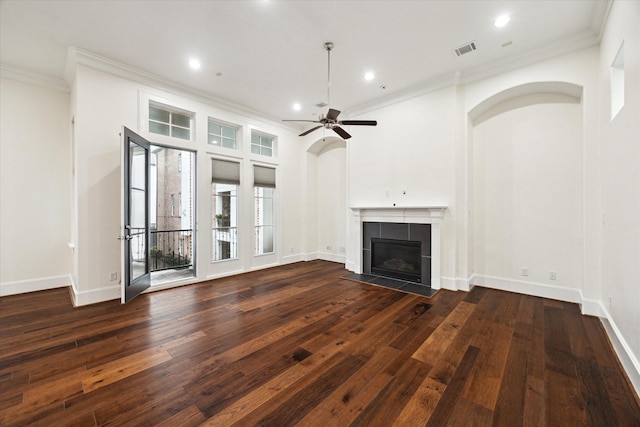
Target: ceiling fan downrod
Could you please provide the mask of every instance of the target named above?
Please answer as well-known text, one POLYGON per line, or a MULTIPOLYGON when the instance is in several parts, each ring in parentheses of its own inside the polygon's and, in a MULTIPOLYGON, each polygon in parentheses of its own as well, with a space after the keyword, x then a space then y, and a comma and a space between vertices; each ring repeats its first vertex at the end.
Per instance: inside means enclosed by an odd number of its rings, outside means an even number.
POLYGON ((327 83, 327 105, 330 109, 331 105, 330 91, 331 85, 331 70, 330 53, 334 46, 335 45, 331 42, 325 42, 323 47, 327 50, 328 56, 328 69, 327 76, 328 74, 327 83))

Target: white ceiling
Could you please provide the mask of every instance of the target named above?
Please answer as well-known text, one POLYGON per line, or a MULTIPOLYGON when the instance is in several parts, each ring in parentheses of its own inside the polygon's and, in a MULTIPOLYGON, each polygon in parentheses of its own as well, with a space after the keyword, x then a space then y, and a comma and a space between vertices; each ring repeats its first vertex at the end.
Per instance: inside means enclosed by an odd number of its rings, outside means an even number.
POLYGON ((331 52, 332 71, 331 106, 349 113, 365 111, 371 106, 454 82, 455 78, 467 81, 501 70, 598 43, 603 21, 610 5, 609 0, 501 1, 480 0, 472 1, 170 1, 24 1, 2 0, 0 4, 0 61, 5 70, 25 70, 56 79, 63 79, 69 46, 85 50, 186 86, 198 93, 230 102, 274 119, 293 118, 311 119, 327 109, 314 107, 321 101, 327 102, 327 55, 323 43, 331 40, 336 48, 331 52), (472 40, 477 44, 478 50, 460 57, 455 56, 453 49, 472 40), (507 12, 513 19, 504 29, 493 27, 494 17, 507 12), (186 63, 191 56, 201 59, 202 69, 192 71, 186 63), (367 70, 375 71, 376 78, 368 83, 362 77, 367 70), (295 101, 302 105, 302 111, 294 112, 291 107, 295 101))

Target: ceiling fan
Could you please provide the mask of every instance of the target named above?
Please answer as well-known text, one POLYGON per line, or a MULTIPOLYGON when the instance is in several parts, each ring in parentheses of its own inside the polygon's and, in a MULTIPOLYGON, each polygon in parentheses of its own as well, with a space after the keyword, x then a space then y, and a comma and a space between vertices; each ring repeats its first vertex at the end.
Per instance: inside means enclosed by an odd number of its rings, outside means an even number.
MULTIPOLYGON (((338 117, 341 111, 331 108, 329 108, 327 113, 320 115, 319 120, 282 120, 289 122, 302 122, 317 123, 320 124, 300 134, 299 136, 304 136, 320 128, 331 129, 344 139, 348 139, 352 136, 339 125, 351 126, 352 125, 377 126, 377 121, 373 120, 338 120, 338 117)), ((330 53, 334 46, 335 45, 331 42, 324 43, 324 47, 328 54, 328 74, 327 97, 328 104, 330 107, 331 68, 330 53)))

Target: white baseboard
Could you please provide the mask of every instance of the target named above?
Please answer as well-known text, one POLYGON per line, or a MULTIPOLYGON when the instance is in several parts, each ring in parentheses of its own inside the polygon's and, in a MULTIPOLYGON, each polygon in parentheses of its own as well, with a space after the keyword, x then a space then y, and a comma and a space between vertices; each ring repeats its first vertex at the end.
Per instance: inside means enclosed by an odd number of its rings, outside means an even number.
POLYGON ((317 252, 316 254, 318 259, 345 264, 346 262, 346 256, 344 255, 332 253, 322 252, 317 252))
POLYGON ((539 283, 491 276, 479 275, 473 275, 470 281, 470 285, 474 285, 524 294, 546 298, 582 304, 582 295, 580 290, 576 289, 539 283))
POLYGON ((303 255, 304 259, 304 261, 310 261, 314 260, 319 259, 318 253, 316 252, 308 252, 303 255))
POLYGON ((360 267, 356 268, 356 263, 352 261, 347 259, 345 262, 345 268, 350 271, 355 273, 359 273, 360 271, 360 267))
POLYGON ((0 283, 0 296, 6 296, 38 291, 58 288, 70 286, 71 280, 69 275, 61 275, 59 276, 55 276, 17 281, 0 283))
POLYGON ((302 261, 305 261, 305 257, 301 254, 293 254, 282 257, 281 262, 282 265, 289 264, 302 261))
POLYGON ((602 323, 614 349, 631 383, 635 390, 637 395, 640 395, 640 362, 628 344, 606 308, 601 302, 598 302, 599 308, 604 315, 599 317, 602 323))
POLYGON ((72 281, 71 292, 73 305, 77 307, 87 305, 98 303, 111 300, 121 300, 121 288, 119 285, 99 288, 90 290, 78 291, 74 283, 72 281))

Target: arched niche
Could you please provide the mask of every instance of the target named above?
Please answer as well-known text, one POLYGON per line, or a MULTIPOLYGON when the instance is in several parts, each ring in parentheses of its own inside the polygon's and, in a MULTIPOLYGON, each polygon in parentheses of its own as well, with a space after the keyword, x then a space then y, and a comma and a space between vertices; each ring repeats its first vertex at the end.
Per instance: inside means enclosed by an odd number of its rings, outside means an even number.
POLYGON ((550 81, 548 82, 533 82, 512 87, 497 93, 493 95, 481 102, 469 111, 468 115, 471 123, 475 126, 497 115, 513 109, 538 104, 567 103, 580 104, 583 90, 582 86, 567 82, 550 81))
POLYGON ((312 142, 306 150, 307 190, 307 240, 306 247, 307 253, 315 253, 317 258, 340 262, 346 262, 345 252, 347 229, 346 217, 347 205, 347 197, 346 142, 340 138, 332 136, 320 138, 312 142))
POLYGON ((582 106, 583 87, 572 83, 554 81, 522 84, 497 92, 479 103, 468 112, 467 155, 469 192, 467 201, 471 211, 468 238, 468 258, 470 269, 475 272, 475 283, 511 289, 525 282, 532 294, 541 286, 579 287, 583 279, 582 272, 584 197, 584 113, 582 106))
POLYGON ((335 148, 346 148, 346 143, 343 139, 336 137, 331 136, 329 137, 322 137, 315 141, 308 147, 307 152, 312 154, 321 155, 322 153, 335 148))

